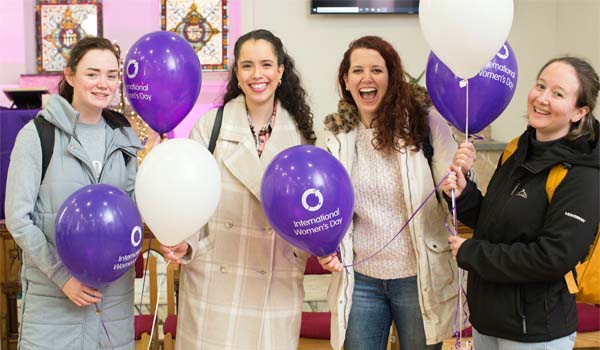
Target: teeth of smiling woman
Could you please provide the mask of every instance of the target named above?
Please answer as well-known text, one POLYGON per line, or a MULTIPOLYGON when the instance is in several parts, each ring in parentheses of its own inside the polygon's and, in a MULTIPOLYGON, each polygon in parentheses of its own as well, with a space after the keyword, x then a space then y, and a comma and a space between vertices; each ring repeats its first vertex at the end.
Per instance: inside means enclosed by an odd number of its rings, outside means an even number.
POLYGON ((548 115, 549 113, 549 112, 539 109, 535 107, 534 106, 534 111, 540 114, 548 115))
POLYGON ((374 88, 363 88, 359 90, 360 94, 363 98, 371 98, 375 97, 377 90, 374 88))
POLYGON ((264 89, 266 87, 266 83, 261 83, 259 84, 251 84, 251 87, 254 89, 264 89))

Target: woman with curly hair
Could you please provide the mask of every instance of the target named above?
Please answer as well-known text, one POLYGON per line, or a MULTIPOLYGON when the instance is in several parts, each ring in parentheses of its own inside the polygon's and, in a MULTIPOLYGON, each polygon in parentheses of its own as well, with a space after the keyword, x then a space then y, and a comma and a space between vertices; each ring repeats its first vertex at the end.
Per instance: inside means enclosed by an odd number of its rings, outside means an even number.
POLYGON ((392 320, 397 328, 401 349, 440 349, 442 340, 452 335, 457 293, 457 269, 447 242, 448 233, 444 226, 446 211, 435 198, 428 201, 396 238, 392 240, 444 176, 457 147, 447 123, 433 110, 423 89, 406 81, 401 59, 391 44, 379 37, 367 36, 353 41, 345 53, 338 72, 338 81, 341 98, 336 112, 327 116, 324 121, 329 134, 327 145, 330 152, 344 164, 352 179, 355 195, 355 211, 352 225, 340 245, 341 258, 336 254, 319 259, 323 267, 333 272, 328 298, 332 314, 332 344, 335 349, 385 349, 392 320), (357 264, 344 272, 342 263, 348 265, 357 264), (424 152, 434 149, 432 158, 424 152), (378 252, 390 240, 390 245, 378 252))
MULTIPOLYGON (((182 264, 179 295, 179 313, 176 345, 178 349, 297 349, 303 300, 303 276, 308 254, 294 248, 273 231, 261 207, 259 191, 263 173, 270 161, 281 151, 294 145, 314 143, 313 118, 293 60, 286 52, 279 38, 266 30, 255 30, 240 37, 234 48, 235 57, 231 76, 224 98, 221 126, 214 151, 222 175, 222 194, 217 210, 209 222, 198 234, 175 246, 162 248, 166 259, 182 264)), ((208 146, 217 114, 215 109, 202 116, 191 132, 191 138, 208 146)))

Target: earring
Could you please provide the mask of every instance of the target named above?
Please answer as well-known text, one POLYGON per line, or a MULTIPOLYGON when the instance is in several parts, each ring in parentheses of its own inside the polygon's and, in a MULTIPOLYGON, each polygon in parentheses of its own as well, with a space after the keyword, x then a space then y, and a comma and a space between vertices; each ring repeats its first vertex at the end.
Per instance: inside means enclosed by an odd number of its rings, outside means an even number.
POLYGON ((282 82, 281 78, 278 82, 278 86, 281 86, 282 82))
POLYGON ((239 89, 241 89, 241 85, 239 81, 237 84, 237 85, 239 89))
POLYGON ((350 91, 350 89, 346 86, 345 90, 348 91, 350 91))

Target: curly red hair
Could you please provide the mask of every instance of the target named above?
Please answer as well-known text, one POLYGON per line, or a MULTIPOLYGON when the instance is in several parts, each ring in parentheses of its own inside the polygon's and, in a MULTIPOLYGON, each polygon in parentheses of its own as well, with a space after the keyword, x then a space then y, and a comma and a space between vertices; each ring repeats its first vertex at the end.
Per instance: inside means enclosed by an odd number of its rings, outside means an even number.
POLYGON ((428 137, 429 127, 426 120, 427 114, 427 97, 423 98, 422 88, 412 84, 407 81, 400 57, 397 52, 391 44, 378 36, 365 36, 351 42, 339 66, 338 75, 339 92, 343 100, 355 106, 357 106, 350 92, 346 90, 344 78, 349 72, 351 63, 350 58, 353 51, 360 48, 375 50, 381 55, 385 62, 388 73, 388 88, 379 106, 374 120, 375 134, 372 145, 377 149, 390 153, 394 151, 400 151, 400 138, 409 146, 413 146, 413 150, 418 151, 422 142, 428 137))

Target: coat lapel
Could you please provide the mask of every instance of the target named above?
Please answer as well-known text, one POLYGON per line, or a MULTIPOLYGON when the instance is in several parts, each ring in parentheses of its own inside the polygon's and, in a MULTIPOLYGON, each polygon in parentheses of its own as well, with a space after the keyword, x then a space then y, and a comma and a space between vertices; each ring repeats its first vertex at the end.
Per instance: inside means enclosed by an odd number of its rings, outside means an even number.
POLYGON ((220 139, 237 143, 232 152, 223 161, 227 169, 260 201, 260 186, 264 171, 273 158, 282 150, 294 145, 300 144, 301 140, 295 124, 285 109, 278 102, 277 115, 274 128, 260 158, 259 157, 248 124, 244 97, 242 95, 228 103, 224 110, 223 124, 220 139))

